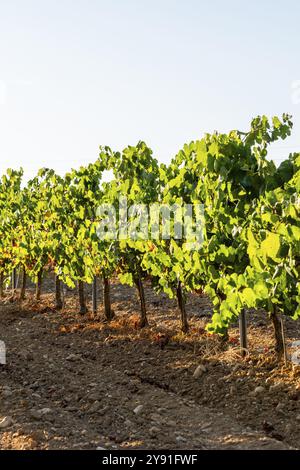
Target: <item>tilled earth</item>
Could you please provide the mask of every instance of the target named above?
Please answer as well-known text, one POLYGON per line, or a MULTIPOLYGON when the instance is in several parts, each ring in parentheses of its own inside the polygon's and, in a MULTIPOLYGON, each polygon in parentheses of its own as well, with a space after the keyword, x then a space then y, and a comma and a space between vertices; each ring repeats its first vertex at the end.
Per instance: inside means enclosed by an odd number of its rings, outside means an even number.
MULTIPOLYGON (((138 330, 138 304, 134 290, 115 283, 112 288, 112 299, 116 317, 110 324, 104 323, 101 305, 97 317, 89 314, 84 317, 77 315, 77 299, 74 292, 68 291, 64 310, 60 313, 52 309, 53 301, 50 282, 41 302, 36 304, 30 291, 23 303, 8 297, 0 304, 0 340, 5 341, 7 352, 7 364, 0 367, 0 449, 279 449, 300 448, 300 377, 299 366, 278 364, 273 351, 272 329, 263 313, 249 312, 249 353, 245 359, 240 358, 237 327, 230 329, 229 342, 224 343, 217 337, 207 334, 204 329, 210 314, 210 304, 204 296, 190 296, 188 300, 189 319, 191 327, 188 335, 181 334, 176 304, 162 296, 156 296, 148 285, 146 291, 150 327, 138 330), (199 365, 198 374, 193 374, 199 365)), ((299 338, 299 324, 291 321, 286 323, 288 345, 299 338)))

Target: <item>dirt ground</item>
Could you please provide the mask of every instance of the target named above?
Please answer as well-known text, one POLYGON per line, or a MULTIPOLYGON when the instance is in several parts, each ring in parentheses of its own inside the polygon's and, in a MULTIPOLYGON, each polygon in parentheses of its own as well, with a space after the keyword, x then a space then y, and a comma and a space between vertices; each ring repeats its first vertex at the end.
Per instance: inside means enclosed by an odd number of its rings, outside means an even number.
MULTIPOLYGON (((112 286, 112 302, 116 317, 110 324, 104 323, 102 304, 97 315, 78 316, 77 298, 74 292, 67 291, 64 311, 56 312, 53 308, 52 279, 47 282, 41 303, 35 304, 32 288, 22 303, 7 296, 0 304, 0 340, 5 341, 7 352, 7 364, 0 367, 0 449, 271 449, 300 448, 300 366, 277 364, 274 354, 272 328, 265 315, 260 312, 248 314, 249 353, 245 359, 240 358, 237 327, 230 328, 229 342, 224 344, 217 337, 205 333, 204 326, 209 321, 210 307, 207 298, 194 295, 188 298, 188 312, 191 329, 188 335, 181 334, 175 301, 157 295, 146 285, 149 326, 142 331, 137 328, 139 306, 134 290, 115 282, 112 286), (193 374, 199 365, 198 374, 193 374)), ((286 321, 287 344, 300 338, 300 322, 286 321)))

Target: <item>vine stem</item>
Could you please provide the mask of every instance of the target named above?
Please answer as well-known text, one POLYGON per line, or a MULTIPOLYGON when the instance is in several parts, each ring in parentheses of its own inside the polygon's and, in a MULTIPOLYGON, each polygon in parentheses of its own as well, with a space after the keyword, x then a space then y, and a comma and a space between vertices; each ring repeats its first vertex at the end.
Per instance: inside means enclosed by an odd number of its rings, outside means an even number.
POLYGON ((285 335, 284 322, 282 317, 280 318, 281 326, 281 330, 283 346, 283 350, 285 366, 287 367, 288 363, 287 351, 286 346, 286 339, 285 335))
POLYGON ((239 317, 239 322, 240 340, 241 356, 245 358, 247 351, 247 327, 246 314, 245 309, 242 309, 242 310, 239 317))

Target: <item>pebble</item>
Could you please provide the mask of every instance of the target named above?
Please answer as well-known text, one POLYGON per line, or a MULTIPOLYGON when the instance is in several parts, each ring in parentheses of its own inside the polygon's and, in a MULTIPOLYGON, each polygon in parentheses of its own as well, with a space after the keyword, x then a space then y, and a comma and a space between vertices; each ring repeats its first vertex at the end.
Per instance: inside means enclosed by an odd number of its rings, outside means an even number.
POLYGON ((285 429, 285 433, 288 434, 292 433, 293 431, 293 425, 290 423, 286 425, 285 429))
POLYGON ((13 423, 13 421, 11 417, 9 416, 7 416, 3 418, 1 422, 0 420, 0 429, 3 429, 8 427, 12 425, 13 423))
POLYGON ((134 414, 138 415, 142 413, 141 412, 143 411, 144 406, 143 405, 139 405, 133 410, 134 414))
POLYGON ((7 385, 3 385, 2 389, 5 390, 11 390, 11 387, 7 385))
POLYGON ((40 386, 40 385, 38 381, 36 381, 32 383, 29 387, 30 389, 35 390, 41 387, 40 386))
POLYGON ((99 409, 101 405, 102 404, 98 401, 95 401, 90 407, 88 411, 91 414, 96 413, 99 409))
POLYGON ((43 415, 53 412, 52 411, 52 409, 50 408, 43 408, 39 410, 42 416, 43 415))
POLYGON ((74 362, 79 360, 82 358, 78 355, 74 354, 71 354, 67 356, 66 359, 68 361, 74 362))
MULTIPOLYGON (((99 393, 92 393, 88 396, 87 400, 88 398, 88 401, 92 403, 96 401, 99 401, 100 396, 99 393)), ((72 396, 71 399, 72 401, 72 396)))
POLYGON ((156 437, 159 432, 160 432, 160 428, 155 426, 152 426, 149 430, 149 435, 152 437, 156 437))
POLYGON ((71 412, 75 412, 79 409, 77 407, 73 406, 68 406, 66 409, 67 411, 71 412))
POLYGON ((200 429, 203 431, 209 429, 212 424, 212 421, 207 421, 209 422, 205 422, 200 425, 200 429))
POLYGON ((152 413, 150 416, 150 420, 154 422, 159 423, 161 422, 161 416, 157 413, 152 413))
POLYGON ((109 406, 107 405, 105 405, 102 409, 98 410, 98 414, 101 416, 102 416, 109 410, 109 406))
POLYGON ((278 403, 276 407, 276 410, 279 412, 283 412, 285 407, 285 404, 283 403, 278 403))
POLYGON ((31 415, 34 419, 39 420, 44 416, 52 412, 53 411, 49 408, 43 408, 39 410, 33 409, 30 412, 31 415))
POLYGON ((265 392, 266 391, 265 387, 261 386, 257 386, 259 387, 256 387, 254 391, 254 395, 259 395, 265 392))
POLYGON ((275 393, 273 392, 277 392, 284 388, 284 385, 280 383, 276 383, 272 385, 271 385, 269 389, 269 391, 275 393))
POLYGON ((300 351, 299 349, 293 353, 291 359, 292 363, 296 365, 297 366, 299 366, 300 364, 300 351))
POLYGON ((133 424, 132 421, 131 421, 128 419, 126 419, 124 423, 125 426, 131 428, 133 424))
POLYGON ((173 420, 168 420, 167 423, 168 426, 171 427, 176 427, 177 423, 173 420))
POLYGON ((157 409, 158 413, 165 413, 167 411, 166 408, 160 407, 162 408, 159 408, 157 409))
POLYGON ((198 378, 204 374, 204 373, 208 371, 207 370, 205 366, 201 364, 195 369, 195 370, 193 374, 193 377, 197 379, 198 378))

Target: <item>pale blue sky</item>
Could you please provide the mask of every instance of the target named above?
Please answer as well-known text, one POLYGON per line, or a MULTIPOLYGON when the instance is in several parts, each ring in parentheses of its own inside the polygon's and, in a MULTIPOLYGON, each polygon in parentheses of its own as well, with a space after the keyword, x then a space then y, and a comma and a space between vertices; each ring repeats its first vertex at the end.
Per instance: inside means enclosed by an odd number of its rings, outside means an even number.
POLYGON ((141 139, 146 141, 158 159, 167 162, 185 142, 200 137, 205 132, 214 130, 227 131, 233 128, 247 129, 250 119, 257 114, 280 114, 285 111, 293 114, 295 124, 293 137, 273 148, 273 156, 279 162, 291 149, 300 150, 300 83, 299 47, 300 43, 300 2, 296 0, 254 0, 248 1, 226 0, 106 0, 0 0, 0 174, 8 167, 24 166, 28 178, 41 166, 50 166, 62 173, 73 167, 96 160, 100 143, 120 149, 141 139), (299 92, 292 96, 293 82, 299 92))

